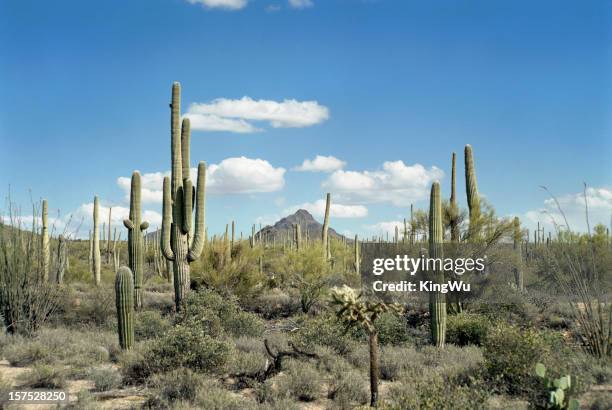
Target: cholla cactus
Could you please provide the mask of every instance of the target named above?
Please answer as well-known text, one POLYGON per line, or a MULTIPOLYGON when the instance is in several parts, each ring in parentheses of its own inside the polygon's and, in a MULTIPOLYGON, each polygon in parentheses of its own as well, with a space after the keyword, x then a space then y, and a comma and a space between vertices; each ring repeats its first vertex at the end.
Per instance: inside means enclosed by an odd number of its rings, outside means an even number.
POLYGON ((332 304, 340 307, 336 314, 349 327, 360 325, 366 330, 369 336, 370 362, 370 378, 371 406, 375 408, 378 398, 378 381, 379 377, 378 348, 378 333, 374 324, 377 318, 384 312, 391 312, 397 314, 403 313, 403 307, 398 304, 388 304, 381 302, 372 302, 363 300, 362 295, 358 293, 353 289, 345 285, 340 288, 335 287, 331 289, 332 304))

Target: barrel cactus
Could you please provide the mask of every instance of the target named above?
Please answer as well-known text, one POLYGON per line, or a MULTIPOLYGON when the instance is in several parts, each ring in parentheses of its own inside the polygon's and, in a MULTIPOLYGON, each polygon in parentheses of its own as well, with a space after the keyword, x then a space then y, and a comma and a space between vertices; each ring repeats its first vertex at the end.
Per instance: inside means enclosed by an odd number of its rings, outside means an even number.
POLYGON ((122 349, 126 350, 132 348, 134 341, 134 327, 133 323, 134 319, 134 294, 132 273, 129 268, 124 266, 117 271, 115 281, 115 293, 118 327, 119 344, 122 349))
POLYGON ((161 246, 164 257, 173 262, 175 297, 176 310, 180 310, 184 299, 190 288, 190 271, 189 264, 199 258, 203 249, 205 230, 205 182, 206 168, 204 162, 199 162, 197 176, 197 186, 194 199, 193 186, 190 176, 190 121, 185 117, 180 125, 180 84, 176 82, 172 85, 171 118, 171 177, 165 177, 163 181, 162 231, 161 246), (191 238, 193 206, 195 202, 195 223, 191 238))
POLYGON ((139 172, 133 172, 131 180, 130 203, 130 207, 129 218, 123 221, 124 226, 128 229, 128 264, 133 274, 134 294, 134 308, 139 310, 142 306, 142 294, 141 289, 143 280, 144 260, 144 242, 143 231, 148 228, 149 223, 145 221, 141 221, 141 178, 139 172))
MULTIPOLYGON (((443 259, 443 229, 440 190, 440 186, 438 182, 434 182, 431 189, 429 219, 429 258, 443 259)), ((433 344, 439 347, 443 347, 445 343, 446 325, 446 302, 444 293, 432 290, 429 294, 430 322, 431 338, 433 344)), ((443 271, 436 268, 434 263, 434 269, 430 272, 430 276, 433 283, 442 283, 444 279, 444 275, 443 271)))

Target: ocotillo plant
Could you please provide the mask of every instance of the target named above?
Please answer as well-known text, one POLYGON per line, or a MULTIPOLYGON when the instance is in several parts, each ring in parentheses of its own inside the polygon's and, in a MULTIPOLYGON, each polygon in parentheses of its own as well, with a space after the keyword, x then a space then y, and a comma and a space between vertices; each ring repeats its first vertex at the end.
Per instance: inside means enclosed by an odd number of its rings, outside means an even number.
POLYGON ((165 257, 173 262, 175 297, 176 308, 180 311, 183 300, 190 288, 190 277, 189 264, 199 258, 203 249, 205 221, 205 177, 206 171, 204 162, 199 162, 195 204, 195 226, 193 240, 189 237, 192 226, 193 186, 190 176, 190 123, 188 118, 184 118, 180 126, 180 84, 176 81, 172 87, 171 118, 171 178, 165 177, 163 183, 162 251, 165 257))
POLYGON ((454 151, 452 154, 451 183, 450 207, 449 209, 451 242, 458 242, 460 238, 459 225, 459 212, 457 204, 456 191, 456 154, 454 151))
POLYGON ((517 255, 516 267, 514 267, 515 285, 518 290, 523 291, 524 289, 523 273, 519 265, 522 259, 522 252, 521 245, 522 238, 519 218, 515 216, 513 223, 514 232, 513 233, 513 248, 517 255))
POLYGON ((128 231, 128 263, 133 275, 134 295, 134 308, 139 310, 142 306, 142 297, 141 290, 143 278, 144 264, 144 244, 143 231, 148 228, 149 223, 145 221, 141 221, 141 178, 139 172, 133 172, 131 179, 130 204, 129 219, 124 219, 123 223, 128 231))
POLYGON ((465 146, 464 154, 465 164, 465 171, 466 191, 469 214, 469 221, 468 240, 473 241, 478 240, 480 233, 480 227, 481 223, 480 218, 480 201, 477 184, 476 173, 474 163, 472 147, 469 144, 465 146))
POLYGON ((124 266, 117 271, 115 281, 115 293, 118 327, 118 334, 120 347, 125 350, 132 347, 134 340, 134 336, 133 313, 134 309, 133 290, 133 284, 132 273, 129 268, 124 266))
POLYGON ((93 222, 93 236, 92 259, 92 264, 94 280, 96 286, 99 286, 101 281, 101 257, 100 253, 99 230, 99 200, 97 196, 94 197, 93 222))
POLYGON ((41 272, 43 281, 47 282, 49 278, 50 256, 49 229, 48 231, 48 204, 46 198, 42 202, 42 220, 41 241, 42 263, 42 267, 41 272))
POLYGON ((375 326, 375 322, 379 315, 385 312, 392 312, 396 314, 401 314, 403 310, 402 306, 395 304, 387 304, 380 302, 374 302, 364 301, 361 295, 357 295, 354 289, 345 285, 341 288, 333 288, 331 293, 332 297, 332 304, 336 305, 340 308, 336 313, 339 318, 344 321, 348 328, 358 325, 362 326, 369 336, 370 370, 370 385, 371 399, 370 406, 376 407, 378 399, 379 362, 378 357, 378 331, 375 326))
POLYGON ((58 268, 56 276, 56 280, 57 284, 62 284, 67 264, 66 246, 66 242, 64 237, 61 233, 58 237, 58 250, 57 254, 58 268))
MULTIPOLYGON (((431 189, 429 219, 429 258, 433 258, 442 260, 443 256, 443 230, 442 215, 440 193, 440 186, 438 182, 434 182, 431 189)), ((431 291, 429 295, 430 321, 431 337, 432 343, 439 347, 444 346, 446 329, 446 303, 444 294, 437 291, 431 291)), ((444 279, 444 275, 443 271, 436 268, 434 263, 434 268, 430 273, 431 279, 433 283, 441 283, 444 279)))
POLYGON ((324 222, 322 230, 322 240, 324 255, 324 260, 329 260, 331 256, 330 252, 328 231, 329 227, 329 222, 331 202, 331 194, 327 192, 326 197, 326 204, 324 218, 324 222))

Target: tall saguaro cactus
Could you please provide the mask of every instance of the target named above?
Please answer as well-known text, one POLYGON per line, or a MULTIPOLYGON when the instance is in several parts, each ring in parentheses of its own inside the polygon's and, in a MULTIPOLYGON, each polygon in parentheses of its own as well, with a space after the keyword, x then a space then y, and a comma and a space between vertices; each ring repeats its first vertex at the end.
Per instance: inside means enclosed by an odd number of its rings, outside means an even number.
POLYGON ((459 212, 457 203, 456 190, 456 154, 454 151, 452 154, 451 183, 450 210, 450 224, 451 242, 459 242, 460 237, 459 226, 459 212))
POLYGON ((331 200, 331 194, 327 192, 326 197, 326 204, 324 218, 324 222, 322 230, 322 239, 324 256, 325 260, 329 260, 331 257, 330 253, 329 238, 328 234, 330 214, 331 200))
POLYGON ((133 284, 132 273, 128 267, 123 266, 117 271, 115 281, 115 293, 118 327, 119 344, 122 349, 126 350, 132 347, 134 340, 134 327, 133 323, 134 319, 133 314, 134 309, 133 288, 133 284))
POLYGON ((42 220, 41 239, 42 261, 42 281, 47 282, 49 278, 50 256, 49 229, 48 231, 48 204, 46 198, 42 202, 42 220))
POLYGON ((56 283, 62 285, 65 272, 67 265, 66 242, 64 235, 60 234, 58 238, 58 249, 57 258, 58 268, 56 276, 56 283))
POLYGON ((478 239, 480 235, 480 200, 478 191, 475 167, 474 163, 472 147, 469 144, 465 146, 464 154, 465 164, 465 172, 466 190, 469 213, 469 225, 468 236, 470 241, 474 241, 478 239))
POLYGON ((139 310, 142 306, 142 297, 141 290, 143 278, 144 262, 144 242, 143 231, 148 228, 149 223, 145 221, 141 221, 141 178, 139 172, 135 171, 132 175, 131 179, 130 206, 129 218, 123 221, 124 226, 128 229, 128 263, 133 275, 134 295, 134 308, 139 310))
POLYGON ((515 217, 513 221, 513 247, 517 257, 516 260, 516 266, 514 267, 515 285, 518 290, 523 291, 524 289, 523 273, 519 266, 522 260, 522 244, 521 246, 522 237, 519 218, 515 217))
MULTIPOLYGON (((431 190, 430 201, 429 224, 429 258, 443 259, 443 229, 440 190, 440 186, 438 182, 433 182, 431 190)), ((428 294, 429 297, 431 340, 434 345, 441 347, 445 345, 446 321, 446 302, 444 293, 433 291, 428 294)), ((434 263, 434 269, 430 272, 431 280, 435 283, 442 283, 444 279, 444 274, 442 270, 437 268, 434 263)))
POLYGON ((354 268, 356 273, 359 274, 360 272, 360 264, 361 260, 360 251, 360 245, 358 237, 358 235, 355 235, 354 242, 354 268))
POLYGON ((92 264, 94 280, 96 286, 99 286, 101 281, 101 261, 99 231, 99 200, 97 196, 94 197, 93 222, 93 237, 92 260, 92 264))
POLYGON ((176 82, 172 85, 171 116, 171 178, 165 177, 163 183, 162 251, 166 259, 171 260, 173 264, 176 309, 180 310, 184 298, 189 291, 190 283, 190 277, 189 264, 199 258, 203 248, 205 232, 205 178, 206 170, 204 161, 198 164, 197 186, 195 196, 195 222, 194 237, 190 238, 192 227, 192 215, 194 202, 193 193, 193 185, 189 174, 190 166, 190 123, 188 118, 184 118, 180 126, 180 84, 176 82))
POLYGON ((295 224, 294 232, 295 238, 295 242, 296 250, 299 251, 302 247, 301 228, 300 224, 295 224))

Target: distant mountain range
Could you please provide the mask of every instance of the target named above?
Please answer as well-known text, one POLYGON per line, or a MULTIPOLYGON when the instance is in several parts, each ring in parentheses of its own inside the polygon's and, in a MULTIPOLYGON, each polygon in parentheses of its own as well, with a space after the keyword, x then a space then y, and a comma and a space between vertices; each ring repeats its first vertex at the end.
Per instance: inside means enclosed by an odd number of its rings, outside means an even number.
MULTIPOLYGON (((293 236, 294 225, 299 224, 303 239, 307 234, 310 240, 321 239, 323 225, 316 220, 309 212, 303 209, 299 209, 294 214, 284 217, 271 226, 269 225, 261 228, 261 233, 263 237, 273 241, 273 238, 280 240, 287 237, 287 231, 290 231, 293 236)), ((337 233, 334 229, 330 227, 329 232, 330 237, 343 238, 343 236, 337 233)), ((147 239, 151 240, 155 239, 156 231, 147 232, 147 239)), ((246 236, 250 236, 250 229, 245 232, 246 236)), ((259 231, 255 234, 259 236, 259 231)))

